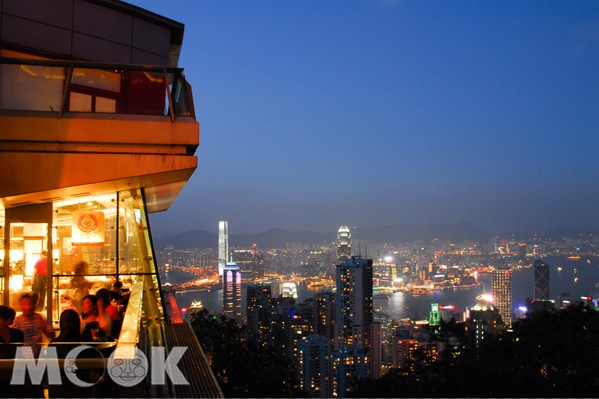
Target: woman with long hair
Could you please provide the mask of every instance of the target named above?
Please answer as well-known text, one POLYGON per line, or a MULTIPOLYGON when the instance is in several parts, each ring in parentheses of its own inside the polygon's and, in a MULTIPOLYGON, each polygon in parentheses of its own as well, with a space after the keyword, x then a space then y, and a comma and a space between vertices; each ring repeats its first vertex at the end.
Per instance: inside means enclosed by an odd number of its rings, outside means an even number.
POLYGON ((94 295, 88 295, 83 298, 82 305, 82 312, 81 316, 84 323, 82 334, 86 338, 90 338, 95 341, 104 339, 111 334, 111 321, 109 316, 104 314, 100 315, 98 307, 98 298, 94 295))

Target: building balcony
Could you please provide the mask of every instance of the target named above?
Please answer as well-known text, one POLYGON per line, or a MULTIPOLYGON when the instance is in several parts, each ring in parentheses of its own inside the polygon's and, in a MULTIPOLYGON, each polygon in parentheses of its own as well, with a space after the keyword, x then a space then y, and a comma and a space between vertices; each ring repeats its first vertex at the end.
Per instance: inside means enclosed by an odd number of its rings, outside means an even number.
POLYGON ((148 201, 148 212, 166 210, 197 166, 197 158, 194 154, 199 142, 199 125, 195 119, 191 88, 179 68, 130 65, 0 57, 0 154, 0 193, 4 208, 58 200, 62 198, 144 187, 148 201))

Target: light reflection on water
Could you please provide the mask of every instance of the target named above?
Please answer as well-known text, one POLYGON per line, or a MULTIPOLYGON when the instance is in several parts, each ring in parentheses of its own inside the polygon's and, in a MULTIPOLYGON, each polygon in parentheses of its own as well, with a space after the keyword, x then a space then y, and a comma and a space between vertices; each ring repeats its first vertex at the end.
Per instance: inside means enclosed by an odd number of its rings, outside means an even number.
MULTIPOLYGON (((485 292, 491 293, 491 275, 486 275, 479 278, 482 284, 478 287, 435 291, 423 295, 415 296, 410 293, 399 292, 389 295, 389 315, 393 318, 405 318, 428 319, 431 303, 438 303, 442 305, 455 305, 460 313, 464 312, 466 307, 474 306, 477 296, 485 292)), ((563 256, 546 258, 542 260, 550 265, 551 295, 555 300, 562 293, 568 292, 574 298, 591 295, 595 298, 599 297, 599 258, 584 257, 580 260, 572 261, 563 256), (562 266, 562 271, 558 272, 557 267, 562 266), (574 282, 574 277, 578 277, 578 283, 574 282), (592 263, 586 263, 588 258, 592 263)), ((515 270, 512 280, 513 304, 515 308, 524 304, 527 297, 532 297, 534 293, 534 273, 532 268, 515 270)), ((207 309, 213 313, 222 311, 222 289, 209 292, 178 294, 177 299, 180 308, 188 307, 193 300, 200 300, 207 309)), ((298 303, 324 290, 322 289, 313 290, 301 286, 298 290, 298 303)), ((245 289, 242 289, 242 308, 245 308, 245 289)))

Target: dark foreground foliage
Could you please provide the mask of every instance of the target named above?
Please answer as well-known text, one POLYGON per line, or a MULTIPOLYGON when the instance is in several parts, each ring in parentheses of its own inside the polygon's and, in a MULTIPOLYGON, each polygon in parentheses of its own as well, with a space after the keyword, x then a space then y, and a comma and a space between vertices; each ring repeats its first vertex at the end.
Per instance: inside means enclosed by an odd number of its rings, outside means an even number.
POLYGON ((298 389, 294 375, 287 360, 269 348, 262 347, 253 339, 245 339, 244 328, 240 326, 232 319, 225 316, 214 316, 204 309, 193 314, 191 318, 191 324, 210 362, 211 366, 225 397, 302 397, 304 392, 298 389))
POLYGON ((514 324, 513 331, 494 338, 489 338, 479 350, 463 349, 454 352, 455 356, 442 356, 440 361, 431 366, 415 361, 413 373, 395 369, 380 379, 364 381, 352 395, 356 397, 564 397, 596 397, 599 390, 599 312, 584 305, 579 305, 555 312, 539 312, 514 324))

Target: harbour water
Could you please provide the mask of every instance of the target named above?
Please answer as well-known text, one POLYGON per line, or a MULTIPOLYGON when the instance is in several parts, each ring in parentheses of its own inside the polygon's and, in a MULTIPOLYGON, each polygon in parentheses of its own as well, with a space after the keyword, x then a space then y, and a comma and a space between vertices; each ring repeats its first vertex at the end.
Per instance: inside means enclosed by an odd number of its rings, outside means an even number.
MULTIPOLYGON (((415 296, 411 293, 399 292, 388 295, 389 301, 389 316, 393 318, 403 318, 428 319, 431 303, 438 303, 442 305, 454 305, 458 311, 462 312, 476 303, 476 297, 484 293, 491 293, 491 275, 484 275, 479 278, 481 285, 477 287, 434 291, 415 296)), ((556 300, 562 293, 567 293, 576 300, 583 296, 592 296, 595 300, 599 295, 599 257, 583 257, 577 260, 571 260, 564 256, 543 257, 544 262, 550 265, 551 297, 556 300)), ((513 271, 512 277, 512 295, 514 308, 524 305, 526 298, 534 296, 534 271, 532 267, 513 271)), ((178 303, 181 308, 189 306, 193 300, 200 300, 206 309, 213 313, 222 311, 222 289, 207 292, 178 294, 177 299, 178 303)), ((298 291, 298 302, 305 300, 319 291, 300 287, 298 291)), ((245 301, 245 292, 242 292, 242 307, 245 301)))

